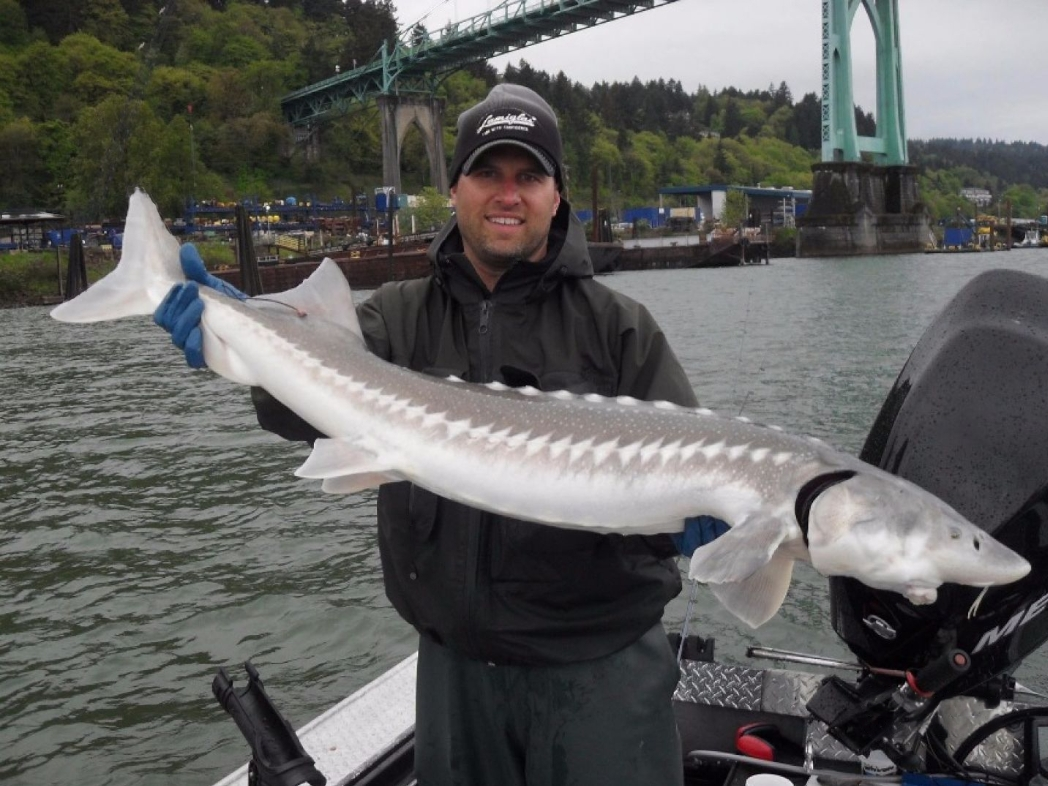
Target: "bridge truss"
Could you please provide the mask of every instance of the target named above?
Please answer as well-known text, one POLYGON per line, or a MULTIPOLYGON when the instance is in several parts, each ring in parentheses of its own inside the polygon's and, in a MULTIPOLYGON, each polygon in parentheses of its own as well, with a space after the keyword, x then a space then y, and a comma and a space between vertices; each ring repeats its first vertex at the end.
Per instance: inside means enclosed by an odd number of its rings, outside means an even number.
POLYGON ((432 95, 439 77, 473 62, 508 53, 548 40, 668 4, 676 0, 506 0, 495 8, 465 20, 450 23, 438 31, 419 36, 411 29, 405 30, 392 48, 384 43, 374 59, 367 64, 293 92, 280 100, 284 117, 293 126, 311 126, 328 114, 346 112, 354 103, 363 103, 377 96, 411 93, 432 95))

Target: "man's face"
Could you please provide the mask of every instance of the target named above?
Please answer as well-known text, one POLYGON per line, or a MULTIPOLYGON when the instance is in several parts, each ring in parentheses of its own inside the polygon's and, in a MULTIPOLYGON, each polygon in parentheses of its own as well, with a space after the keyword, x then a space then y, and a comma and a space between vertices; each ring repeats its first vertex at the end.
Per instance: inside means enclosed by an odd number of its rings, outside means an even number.
POLYGON ((450 190, 466 255, 483 278, 497 278, 517 260, 539 261, 545 256, 551 223, 560 203, 560 196, 555 181, 530 154, 516 146, 502 145, 487 151, 474 165, 468 175, 461 175, 450 190))

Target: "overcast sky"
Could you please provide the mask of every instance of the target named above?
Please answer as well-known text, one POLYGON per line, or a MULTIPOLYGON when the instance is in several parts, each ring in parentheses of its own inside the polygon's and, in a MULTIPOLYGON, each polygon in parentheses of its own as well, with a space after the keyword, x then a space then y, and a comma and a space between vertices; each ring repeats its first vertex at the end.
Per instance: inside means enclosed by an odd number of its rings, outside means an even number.
MULTIPOLYGON (((679 0, 664 6, 496 58, 491 62, 500 72, 523 59, 538 69, 554 74, 562 70, 572 80, 588 86, 600 81, 677 79, 690 94, 702 84, 712 91, 731 86, 744 90, 762 89, 785 80, 797 101, 807 92, 821 92, 821 3, 817 0, 679 0)), ((908 137, 920 139, 935 137, 975 137, 1048 143, 1048 0, 899 0, 904 90, 908 137)), ((425 16, 426 28, 436 31, 452 19, 463 20, 501 4, 496 0, 394 0, 399 24, 406 26, 425 16)), ((874 110, 873 33, 860 9, 852 30, 856 101, 868 111, 874 110)))

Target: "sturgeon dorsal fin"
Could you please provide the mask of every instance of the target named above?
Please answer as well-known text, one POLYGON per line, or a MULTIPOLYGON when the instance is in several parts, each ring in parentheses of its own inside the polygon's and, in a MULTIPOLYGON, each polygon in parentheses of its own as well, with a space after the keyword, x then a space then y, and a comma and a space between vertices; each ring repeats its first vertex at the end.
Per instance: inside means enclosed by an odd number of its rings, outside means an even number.
POLYGON ((353 303, 350 285, 336 262, 326 257, 312 274, 295 287, 284 292, 264 295, 251 301, 265 308, 267 303, 275 303, 296 308, 311 318, 324 320, 348 329, 362 339, 362 332, 353 303))

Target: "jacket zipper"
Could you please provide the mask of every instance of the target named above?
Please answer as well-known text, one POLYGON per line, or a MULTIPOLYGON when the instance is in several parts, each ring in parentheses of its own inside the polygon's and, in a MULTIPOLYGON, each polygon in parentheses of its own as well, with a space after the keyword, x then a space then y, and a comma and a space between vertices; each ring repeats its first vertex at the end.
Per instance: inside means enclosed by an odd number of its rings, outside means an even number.
POLYGON ((476 381, 483 383, 493 382, 493 367, 491 333, 490 326, 492 313, 495 305, 491 299, 486 298, 481 301, 478 331, 480 336, 479 342, 481 363, 481 379, 476 381))
MULTIPOLYGON (((481 561, 484 543, 484 529, 479 519, 484 514, 474 512, 469 523, 467 562, 466 574, 467 578, 466 591, 467 636, 471 649, 479 655, 481 651, 476 637, 481 561)), ((481 301, 478 327, 480 358, 480 378, 476 382, 487 383, 493 381, 493 366, 491 332, 491 320, 494 304, 490 298, 486 298, 481 301)))

